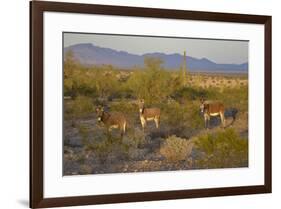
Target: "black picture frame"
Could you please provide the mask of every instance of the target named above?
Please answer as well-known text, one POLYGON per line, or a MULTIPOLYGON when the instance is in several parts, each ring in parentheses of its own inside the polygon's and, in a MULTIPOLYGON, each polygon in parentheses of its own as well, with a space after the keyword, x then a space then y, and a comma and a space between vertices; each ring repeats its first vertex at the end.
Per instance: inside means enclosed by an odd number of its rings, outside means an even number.
POLYGON ((134 7, 114 6, 86 4, 31 1, 30 4, 30 208, 36 208, 83 205, 145 201, 190 198, 232 195, 271 193, 272 189, 272 134, 271 130, 272 124, 272 88, 271 90, 272 82, 272 53, 272 30, 271 28, 272 20, 271 16, 250 15, 240 14, 221 13, 177 10, 158 9, 134 7), (236 187, 230 187, 206 189, 178 190, 169 191, 136 193, 100 195, 48 198, 44 198, 43 191, 43 105, 43 13, 47 11, 58 12, 64 12, 88 14, 101 14, 119 16, 152 17, 152 18, 212 21, 259 24, 264 25, 264 47, 265 61, 264 70, 265 94, 264 96, 265 112, 264 159, 265 164, 264 169, 264 184, 260 185, 236 187))

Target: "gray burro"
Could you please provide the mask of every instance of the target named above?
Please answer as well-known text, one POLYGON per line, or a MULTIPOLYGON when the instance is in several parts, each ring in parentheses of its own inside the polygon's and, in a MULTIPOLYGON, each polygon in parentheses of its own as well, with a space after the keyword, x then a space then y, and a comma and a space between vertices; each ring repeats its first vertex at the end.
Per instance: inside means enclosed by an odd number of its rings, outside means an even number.
POLYGON ((127 122, 126 118, 123 113, 117 112, 105 112, 103 107, 99 107, 97 108, 96 109, 97 117, 99 122, 103 122, 109 132, 110 131, 114 128, 115 129, 119 129, 121 133, 121 137, 126 132, 127 122))

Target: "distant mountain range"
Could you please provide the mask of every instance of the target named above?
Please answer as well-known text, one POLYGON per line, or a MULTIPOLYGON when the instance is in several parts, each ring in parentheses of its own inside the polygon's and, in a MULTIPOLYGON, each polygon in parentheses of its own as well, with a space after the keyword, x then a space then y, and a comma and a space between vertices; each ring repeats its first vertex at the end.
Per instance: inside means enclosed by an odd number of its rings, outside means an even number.
MULTIPOLYGON (((135 66, 144 67, 144 57, 147 56, 157 57, 161 58, 164 62, 163 67, 170 69, 179 69, 183 61, 183 56, 177 53, 171 54, 167 54, 158 52, 152 53, 148 53, 141 55, 132 54, 125 51, 118 51, 113 49, 96 46, 90 43, 83 43, 74 45, 64 48, 64 53, 70 50, 73 52, 75 58, 79 60, 81 64, 86 65, 97 65, 108 64, 124 69, 129 69, 135 66)), ((206 72, 239 73, 248 73, 248 63, 238 64, 219 64, 212 61, 206 58, 199 59, 191 56, 186 56, 186 61, 188 69, 194 72, 206 72)))

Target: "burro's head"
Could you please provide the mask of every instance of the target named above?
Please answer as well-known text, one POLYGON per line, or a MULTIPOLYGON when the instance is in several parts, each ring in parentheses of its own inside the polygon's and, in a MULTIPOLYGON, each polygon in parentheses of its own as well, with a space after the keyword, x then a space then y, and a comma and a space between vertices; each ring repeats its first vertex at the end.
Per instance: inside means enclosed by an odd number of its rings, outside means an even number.
POLYGON ((139 110, 140 113, 143 113, 144 105, 144 99, 140 99, 138 102, 139 110))
POLYGON ((97 118, 98 122, 101 122, 104 111, 104 108, 100 106, 99 105, 96 109, 97 118))

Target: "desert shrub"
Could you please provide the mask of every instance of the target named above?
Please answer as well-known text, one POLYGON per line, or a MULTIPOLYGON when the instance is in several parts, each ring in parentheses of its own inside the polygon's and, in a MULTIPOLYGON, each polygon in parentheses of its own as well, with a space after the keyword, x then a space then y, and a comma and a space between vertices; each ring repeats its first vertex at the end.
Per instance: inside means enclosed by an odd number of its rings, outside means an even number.
POLYGON ((114 70, 108 71, 106 71, 102 69, 97 69, 99 70, 95 70, 95 73, 93 78, 91 82, 92 82, 96 89, 98 93, 98 96, 102 98, 106 98, 109 97, 117 92, 118 92, 119 88, 118 89, 119 84, 117 76, 115 71, 114 70))
POLYGON ((88 138, 89 128, 88 126, 81 124, 78 126, 79 135, 80 134, 83 139, 86 138, 88 138))
POLYGON ((85 125, 79 125, 79 132, 82 138, 82 142, 85 153, 90 153, 98 160, 102 163, 109 161, 122 160, 131 158, 131 156, 136 154, 139 150, 139 146, 145 144, 145 134, 141 130, 137 129, 133 130, 129 130, 123 138, 120 138, 120 136, 115 136, 112 134, 107 135, 107 134, 94 135, 90 135, 89 131, 91 130, 85 125))
POLYGON ((96 141, 92 143, 92 149, 96 156, 101 160, 105 160, 105 159, 111 151, 112 142, 111 142, 108 140, 104 140, 100 141, 96 141))
POLYGON ((85 152, 93 154, 96 158, 102 162, 104 162, 112 151, 114 145, 113 141, 116 139, 109 139, 107 136, 103 135, 99 135, 91 136, 89 133, 89 128, 85 127, 87 126, 80 125, 79 130, 79 132, 82 138, 82 144, 85 152))
POLYGON ((138 111, 138 109, 136 105, 125 100, 121 100, 120 102, 115 102, 110 104, 110 109, 111 111, 115 111, 127 113, 134 113, 138 111))
POLYGON ((182 105, 181 106, 178 102, 174 102, 169 104, 164 104, 161 106, 161 110, 163 113, 163 114, 161 113, 161 121, 162 121, 172 126, 177 126, 179 127, 184 125, 187 120, 186 115, 187 111, 186 106, 182 105))
POLYGON ((125 136, 123 140, 120 136, 114 136, 116 135, 106 133, 100 134, 90 134, 90 128, 84 125, 80 125, 78 130, 82 138, 82 142, 83 148, 86 154, 89 153, 102 163, 106 162, 106 161, 111 159, 113 155, 116 161, 117 160, 121 158, 128 158, 128 150, 131 148, 135 148, 137 147, 139 142, 138 141, 134 141, 134 138, 130 138, 126 137, 125 136))
POLYGON ((137 98, 144 96, 143 87, 144 83, 143 79, 145 75, 144 71, 140 69, 137 69, 128 79, 125 84, 125 88, 129 91, 132 91, 137 98))
POLYGON ((93 79, 93 71, 90 69, 80 64, 78 60, 74 58, 72 51, 68 51, 65 55, 64 62, 64 94, 65 96, 69 96, 76 97, 77 95, 94 96, 97 94, 95 86, 92 81, 93 79))
POLYGON ((178 102, 174 102, 169 104, 165 104, 161 106, 161 110, 163 113, 161 116, 161 121, 162 121, 172 126, 176 127, 195 128, 199 128, 203 127, 204 123, 204 121, 201 114, 200 115, 199 105, 199 101, 195 101, 193 102, 189 102, 183 105, 179 104, 178 102))
POLYGON ((122 140, 124 145, 125 144, 129 146, 131 148, 136 148, 136 149, 140 146, 144 144, 145 144, 146 140, 145 139, 145 133, 141 130, 137 128, 135 129, 129 129, 126 134, 123 140, 122 140))
POLYGON ((136 97, 133 90, 126 88, 128 87, 123 84, 125 83, 120 83, 118 90, 115 91, 111 93, 111 94, 108 98, 109 102, 110 101, 117 99, 121 100, 124 99, 136 99, 136 97))
POLYGON ((75 97, 78 95, 82 95, 91 97, 95 97, 106 98, 112 95, 114 96, 118 91, 120 84, 117 72, 113 67, 109 65, 99 66, 95 66, 89 67, 81 65, 78 61, 74 59, 73 54, 70 50, 65 56, 64 65, 64 95, 69 96, 75 97))
POLYGON ((91 174, 92 172, 92 167, 89 165, 82 164, 81 166, 80 164, 80 173, 83 174, 91 174))
POLYGON ((176 137, 178 136, 173 135, 173 136, 168 137, 162 145, 161 144, 160 151, 161 155, 163 155, 166 159, 167 161, 174 162, 185 160, 187 160, 191 154, 193 146, 193 142, 190 141, 182 138, 176 137))
POLYGON ((92 85, 90 84, 90 80, 88 76, 86 76, 86 73, 87 71, 85 67, 77 65, 75 68, 76 69, 71 69, 71 70, 65 67, 64 70, 66 76, 64 78, 64 95, 66 96, 70 96, 74 98, 79 95, 92 96, 94 96, 96 91, 92 85))
POLYGON ((248 139, 240 138, 238 134, 232 129, 228 129, 214 134, 208 134, 203 136, 199 136, 196 141, 195 144, 196 149, 200 154, 196 160, 197 166, 201 168, 222 168, 239 167, 243 167, 248 165, 248 139))
POLYGON ((192 128, 193 129, 199 129, 203 127, 204 127, 204 120, 202 114, 200 113, 199 106, 199 102, 195 102, 193 103, 189 103, 186 108, 187 108, 187 114, 188 126, 192 128))
POLYGON ((248 107, 248 86, 240 86, 242 87, 232 88, 227 88, 223 89, 221 99, 227 107, 231 107, 236 106, 234 107, 239 108, 240 111, 247 111, 248 107))
POLYGON ((66 114, 74 116, 83 116, 88 114, 92 112, 93 112, 94 107, 93 106, 93 102, 91 98, 84 96, 78 96, 73 100, 68 102, 68 105, 65 105, 66 110, 65 111, 66 114))
POLYGON ((89 134, 90 128, 88 126, 81 124, 78 127, 79 135, 80 133, 82 143, 85 147, 89 146, 90 137, 89 134))
POLYGON ((200 99, 202 97, 206 97, 206 90, 201 89, 197 88, 189 87, 185 87, 176 91, 172 96, 174 98, 178 100, 181 99, 191 100, 200 99))
POLYGON ((184 101, 186 102, 194 100, 198 100, 198 101, 202 98, 208 99, 217 100, 221 98, 221 95, 219 90, 217 87, 205 88, 198 87, 192 86, 187 86, 189 87, 184 87, 177 90, 173 92, 174 93, 170 96, 178 101, 184 101))
POLYGON ((207 89, 205 89, 205 94, 204 98, 210 100, 221 100, 222 98, 222 94, 221 96, 220 89, 217 87, 210 87, 207 89))

